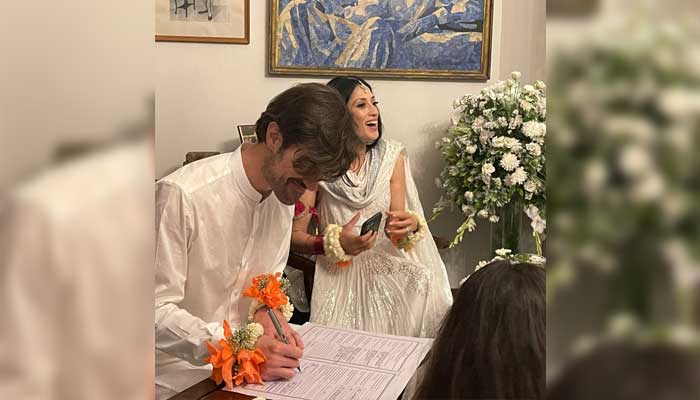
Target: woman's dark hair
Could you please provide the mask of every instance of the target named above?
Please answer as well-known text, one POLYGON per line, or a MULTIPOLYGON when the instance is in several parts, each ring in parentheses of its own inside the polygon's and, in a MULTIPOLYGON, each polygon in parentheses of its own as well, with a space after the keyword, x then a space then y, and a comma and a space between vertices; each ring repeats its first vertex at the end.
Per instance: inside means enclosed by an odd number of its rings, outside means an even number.
MULTIPOLYGON (((340 93, 346 104, 349 100, 353 92, 358 85, 364 85, 372 91, 372 87, 362 78, 351 76, 336 76, 329 81, 326 85, 335 88, 340 93)), ((378 143, 382 136, 383 126, 381 118, 381 113, 379 113, 378 120, 378 139, 367 145, 368 150, 378 143)))
POLYGON ((545 273, 543 268, 527 263, 512 263, 508 261, 495 261, 473 273, 462 286, 451 309, 443 321, 439 334, 432 348, 425 375, 415 395, 413 400, 436 399, 543 399, 545 387, 545 346, 546 342, 545 273))
POLYGON ((318 83, 307 83, 298 85, 286 90, 272 99, 256 123, 256 134, 260 142, 265 142, 267 129, 270 122, 276 122, 279 126, 283 139, 282 150, 295 145, 301 146, 293 165, 297 172, 304 176, 315 177, 321 180, 332 180, 344 175, 357 155, 357 151, 362 144, 355 133, 351 116, 343 100, 337 91, 318 83))

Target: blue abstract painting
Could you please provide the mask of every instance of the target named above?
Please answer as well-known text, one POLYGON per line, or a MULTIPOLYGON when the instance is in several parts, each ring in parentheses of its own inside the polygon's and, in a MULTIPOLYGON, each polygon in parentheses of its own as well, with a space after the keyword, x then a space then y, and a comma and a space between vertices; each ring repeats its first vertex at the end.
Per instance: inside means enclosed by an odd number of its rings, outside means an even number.
POLYGON ((488 79, 489 72, 492 0, 271 0, 270 74, 330 75, 346 73, 391 77, 428 77, 488 79))

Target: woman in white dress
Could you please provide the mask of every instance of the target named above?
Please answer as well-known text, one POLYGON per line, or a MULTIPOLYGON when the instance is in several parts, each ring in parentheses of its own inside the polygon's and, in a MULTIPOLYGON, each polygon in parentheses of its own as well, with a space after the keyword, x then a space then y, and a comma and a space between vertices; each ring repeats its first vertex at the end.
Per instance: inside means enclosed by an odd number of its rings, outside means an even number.
POLYGON ((335 77, 328 84, 341 92, 353 117, 356 133, 366 145, 344 178, 332 183, 321 182, 315 190, 309 189, 298 202, 292 236, 292 250, 317 255, 310 322, 331 326, 362 330, 371 332, 420 337, 434 337, 441 320, 453 301, 445 268, 426 223, 404 146, 399 142, 381 137, 382 127, 377 102, 368 83, 359 78, 349 77, 335 77), (339 235, 340 252, 352 257, 349 267, 337 262, 337 254, 328 256, 329 242, 327 233, 324 252, 324 237, 311 235, 306 231, 316 205, 320 232, 324 232, 330 224, 342 226, 339 235), (379 232, 359 235, 361 222, 381 211, 384 216, 379 232), (424 236, 421 240, 411 240, 411 251, 399 249, 393 242, 406 241, 409 236, 414 239, 418 231, 424 236))

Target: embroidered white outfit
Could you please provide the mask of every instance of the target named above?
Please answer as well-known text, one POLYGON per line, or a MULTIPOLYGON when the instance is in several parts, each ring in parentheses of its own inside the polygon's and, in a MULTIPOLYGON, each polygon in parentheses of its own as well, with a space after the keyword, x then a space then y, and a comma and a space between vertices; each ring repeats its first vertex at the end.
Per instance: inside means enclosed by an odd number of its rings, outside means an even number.
POLYGON ((293 208, 280 202, 273 193, 264 199, 251 185, 244 171, 240 148, 234 152, 207 158, 186 166, 159 181, 156 186, 156 250, 155 305, 156 385, 178 392, 209 375, 210 368, 205 360, 208 356, 206 340, 216 341, 223 336, 222 320, 226 319, 234 326, 240 326, 247 318, 251 300, 242 296, 242 292, 250 285, 254 276, 264 273, 281 272, 285 265, 289 249, 293 208))
MULTIPOLYGON (((364 330, 372 332, 421 337, 434 337, 440 321, 453 301, 445 268, 429 231, 427 237, 416 243, 412 253, 407 253, 397 249, 383 233, 386 221, 384 217, 375 246, 353 258, 352 265, 346 268, 339 268, 322 256, 317 257, 316 269, 311 308, 311 321, 324 325, 364 330)), ((379 211, 384 213, 390 209, 390 179, 399 156, 404 156, 406 180, 406 209, 415 211, 423 215, 422 209, 404 146, 394 140, 383 139, 368 153, 362 168, 357 174, 349 172, 349 177, 357 185, 353 188, 341 180, 331 183, 319 183, 318 206, 321 229, 330 224, 344 225, 357 211, 361 213, 361 222, 379 211)), ((359 233, 360 223, 356 227, 359 233)))

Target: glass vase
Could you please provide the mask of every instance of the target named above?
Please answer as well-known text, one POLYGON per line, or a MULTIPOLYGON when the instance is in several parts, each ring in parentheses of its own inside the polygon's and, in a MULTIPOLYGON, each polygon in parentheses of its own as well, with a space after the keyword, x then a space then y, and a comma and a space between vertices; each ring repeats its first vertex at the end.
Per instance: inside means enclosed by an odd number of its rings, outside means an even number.
POLYGON ((512 201, 499 209, 496 214, 499 218, 498 222, 491 224, 491 251, 493 256, 496 249, 504 248, 512 250, 512 254, 516 254, 520 252, 520 236, 522 216, 522 205, 520 202, 512 201))

